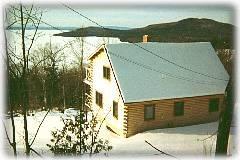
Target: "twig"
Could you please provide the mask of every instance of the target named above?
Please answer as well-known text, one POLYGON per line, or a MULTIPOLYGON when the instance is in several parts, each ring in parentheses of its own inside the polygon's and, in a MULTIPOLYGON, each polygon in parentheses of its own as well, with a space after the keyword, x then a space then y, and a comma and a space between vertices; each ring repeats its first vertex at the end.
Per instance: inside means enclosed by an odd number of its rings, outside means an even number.
POLYGON ((13 146, 13 144, 10 139, 7 132, 6 126, 3 120, 2 121, 6 135, 8 141, 11 146, 13 146))
MULTIPOLYGON (((24 32, 25 32, 28 22, 30 18, 29 16, 28 16, 25 23, 24 28, 24 32)), ((29 15, 31 15, 33 9, 33 5, 32 4, 29 12, 29 15)), ((27 13, 28 13, 26 8, 24 7, 23 7, 27 13)))
POLYGON ((97 132, 96 137, 97 137, 99 133, 103 123, 106 119, 111 110, 111 108, 109 111, 101 122, 101 123, 97 132))
MULTIPOLYGON (((20 76, 21 74, 21 72, 17 65, 14 61, 13 59, 12 61, 12 59, 9 55, 8 58, 12 63, 19 74, 20 76)), ((13 71, 15 74, 13 74, 17 77, 16 73, 13 71)), ((11 67, 8 68, 11 69, 11 67)))
MULTIPOLYGON (((12 51, 9 47, 6 49, 9 49, 7 50, 11 52, 11 55, 14 55, 12 56, 18 60, 21 60, 22 62, 23 59, 15 54, 14 51, 12 51)), ((6 56, 11 56, 9 55, 8 55, 6 56)))
POLYGON ((32 151, 40 157, 43 158, 37 151, 32 148, 29 149, 32 151))
POLYGON ((11 27, 12 26, 19 21, 14 21, 14 22, 7 26, 6 25, 6 30, 10 29, 11 27))
MULTIPOLYGON (((30 49, 31 49, 35 39, 39 26, 42 16, 42 12, 41 15, 36 27, 33 37, 32 37, 30 45, 27 51, 27 55, 29 56, 30 49)), ((34 24, 34 21, 33 22, 34 24)))
POLYGON ((100 111, 100 107, 99 107, 96 115, 94 116, 93 114, 93 119, 95 120, 97 118, 98 114, 100 111))
POLYGON ((212 137, 218 133, 218 131, 216 131, 209 136, 209 137, 202 139, 203 140, 197 139, 200 141, 204 141, 212 137))
POLYGON ((160 150, 152 145, 152 144, 145 140, 146 143, 156 150, 160 152, 160 153, 168 156, 171 157, 172 157, 177 159, 179 159, 174 156, 160 150))
POLYGON ((40 128, 46 117, 50 111, 50 107, 49 110, 47 112, 39 125, 34 137, 30 145, 30 147, 31 147, 35 140, 40 128))
MULTIPOLYGON (((95 142, 97 138, 103 123, 105 120, 108 114, 110 113, 111 109, 109 111, 101 122, 101 123, 96 134, 94 136, 92 132, 92 141, 91 146, 90 157, 92 154, 92 149, 95 142)), ((96 117, 95 116, 95 118, 96 118, 96 117)))

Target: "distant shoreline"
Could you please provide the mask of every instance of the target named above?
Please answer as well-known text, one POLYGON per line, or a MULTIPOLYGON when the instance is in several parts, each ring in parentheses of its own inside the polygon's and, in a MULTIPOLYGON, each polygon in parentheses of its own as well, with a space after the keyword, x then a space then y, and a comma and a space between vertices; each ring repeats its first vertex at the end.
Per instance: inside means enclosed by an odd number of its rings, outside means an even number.
MULTIPOLYGON (((126 27, 110 26, 105 26, 105 28, 113 29, 126 30, 132 29, 133 28, 126 27)), ((60 30, 76 30, 82 27, 55 27, 58 28, 60 30)), ((41 26, 37 29, 40 30, 56 30, 55 28, 51 27, 41 27, 41 26)), ((5 30, 21 30, 21 27, 19 26, 14 26, 16 27, 12 27, 8 29, 5 30)), ((35 27, 27 27, 26 30, 35 30, 35 27)))
MULTIPOLYGON (((58 28, 60 30, 74 30, 79 28, 77 27, 55 27, 58 28)), ((57 30, 57 29, 49 27, 39 27, 38 30, 57 30)), ((21 27, 12 27, 8 29, 5 30, 21 30, 21 27)), ((26 28, 26 30, 34 30, 37 28, 26 28)))

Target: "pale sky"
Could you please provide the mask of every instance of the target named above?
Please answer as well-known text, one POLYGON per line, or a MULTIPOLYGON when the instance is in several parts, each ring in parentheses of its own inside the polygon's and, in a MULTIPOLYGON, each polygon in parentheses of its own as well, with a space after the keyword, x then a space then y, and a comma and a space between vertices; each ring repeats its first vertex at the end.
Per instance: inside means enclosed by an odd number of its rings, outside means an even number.
MULTIPOLYGON (((161 5, 155 6, 131 6, 127 5, 123 6, 84 6, 68 5, 82 14, 86 16, 104 26, 112 26, 131 27, 131 28, 147 26, 147 25, 152 24, 171 22, 178 21, 182 19, 189 18, 207 18, 222 22, 234 24, 234 10, 232 6, 215 6, 211 5, 205 6, 192 6, 188 5, 176 6, 165 6, 161 5)), ((43 15, 43 21, 45 21, 56 27, 65 26, 78 27, 97 26, 91 22, 90 22, 74 12, 65 7, 59 3, 58 5, 50 6, 40 6, 45 11, 46 11, 43 15)))

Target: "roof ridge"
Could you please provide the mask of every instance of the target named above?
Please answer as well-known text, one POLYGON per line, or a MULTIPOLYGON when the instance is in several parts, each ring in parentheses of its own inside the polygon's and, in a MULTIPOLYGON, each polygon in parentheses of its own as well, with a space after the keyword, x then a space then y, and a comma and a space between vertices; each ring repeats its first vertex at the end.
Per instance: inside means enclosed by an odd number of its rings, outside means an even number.
MULTIPOLYGON (((199 42, 140 42, 134 43, 135 44, 147 44, 145 45, 150 44, 201 44, 199 43, 206 44, 211 44, 211 42, 203 41, 199 42)), ((128 43, 122 42, 124 43, 118 43, 106 44, 106 46, 111 45, 133 45, 134 44, 133 43, 128 43)))

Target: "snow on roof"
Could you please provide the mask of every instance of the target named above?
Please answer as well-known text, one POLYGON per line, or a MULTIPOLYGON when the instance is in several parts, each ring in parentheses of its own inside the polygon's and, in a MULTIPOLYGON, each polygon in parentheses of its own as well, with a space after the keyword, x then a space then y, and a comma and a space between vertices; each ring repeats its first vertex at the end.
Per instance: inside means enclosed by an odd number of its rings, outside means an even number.
POLYGON ((211 44, 208 42, 178 43, 165 43, 149 42, 147 43, 137 43, 138 46, 129 43, 111 44, 106 44, 107 53, 109 57, 125 103, 154 100, 178 98, 200 96, 218 94, 224 94, 229 78, 227 73, 215 52, 211 44), (150 51, 175 63, 190 69, 219 79, 223 79, 228 81, 218 80, 198 74, 192 72, 179 67, 159 58, 140 48, 142 47, 150 51), (144 65, 146 67, 141 67, 140 65, 144 65), (152 69, 145 69, 150 67, 152 69))

